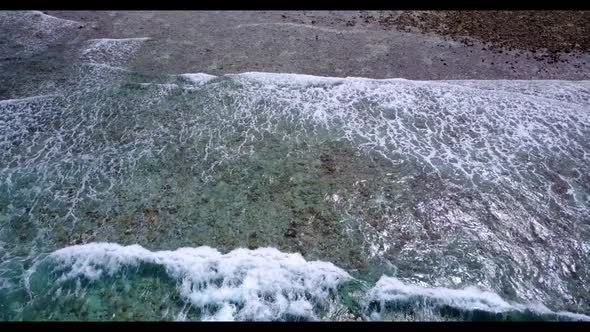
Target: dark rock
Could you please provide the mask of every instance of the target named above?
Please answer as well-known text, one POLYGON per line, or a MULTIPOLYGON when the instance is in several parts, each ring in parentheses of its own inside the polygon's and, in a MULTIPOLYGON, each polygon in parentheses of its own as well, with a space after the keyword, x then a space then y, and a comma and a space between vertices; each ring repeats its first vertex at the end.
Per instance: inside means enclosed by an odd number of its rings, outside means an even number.
POLYGON ((498 54, 503 52, 500 48, 529 50, 534 53, 540 50, 546 49, 555 62, 560 53, 566 53, 578 50, 583 52, 590 49, 590 12, 584 11, 435 11, 418 14, 410 11, 402 14, 395 19, 378 21, 383 26, 389 26, 394 25, 399 28, 415 27, 426 33, 434 33, 460 41, 464 40, 466 36, 487 44, 492 49, 499 49, 498 54))
POLYGON ((367 265, 362 256, 357 253, 353 251, 352 250, 349 254, 349 257, 351 265, 355 268, 362 269, 366 267, 367 265))
POLYGON ((553 183, 551 186, 552 191, 560 195, 565 195, 569 189, 569 185, 564 181, 562 181, 560 180, 553 183))
POLYGON ((98 211, 87 211, 86 214, 89 218, 96 219, 100 217, 100 215, 98 211))
POLYGON ((336 170, 336 164, 334 159, 331 155, 323 154, 319 157, 322 162, 322 166, 325 170, 327 174, 333 174, 336 170))
POLYGON ((143 212, 144 220, 146 220, 150 225, 156 223, 157 221, 157 217, 159 213, 158 209, 152 208, 145 208, 141 211, 143 212))
POLYGON ((378 225, 378 220, 375 218, 368 218, 367 221, 367 223, 373 227, 377 227, 378 225))
POLYGON ((360 195, 366 198, 369 198, 371 194, 369 188, 368 188, 364 185, 360 187, 359 190, 360 195))
POLYGON ((292 237, 292 238, 296 237, 297 233, 297 231, 293 228, 289 228, 284 235, 286 237, 292 237))
POLYGON ((248 249, 255 249, 258 247, 257 242, 257 233, 255 232, 253 232, 249 234, 248 239, 248 249))

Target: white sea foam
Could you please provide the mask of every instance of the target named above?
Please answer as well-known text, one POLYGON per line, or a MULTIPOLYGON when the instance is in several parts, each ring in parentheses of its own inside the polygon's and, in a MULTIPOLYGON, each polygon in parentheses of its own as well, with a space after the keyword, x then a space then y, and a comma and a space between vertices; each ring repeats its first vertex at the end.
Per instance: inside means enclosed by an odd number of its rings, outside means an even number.
POLYGON ((41 99, 52 98, 58 96, 55 94, 49 94, 45 95, 41 95, 20 98, 10 99, 0 100, 0 105, 5 105, 17 103, 25 103, 38 100, 41 99))
MULTIPOLYGON (((72 98, 66 109, 10 101, 0 105, 11 110, 0 113, 0 147, 4 148, 2 180, 8 184, 20 174, 52 174, 73 183, 75 201, 63 193, 52 191, 49 182, 38 181, 37 186, 70 207, 69 215, 76 215, 78 201, 99 200, 94 185, 108 195, 112 184, 129 175, 141 157, 159 158, 166 149, 162 142, 178 141, 188 148, 185 157, 194 159, 194 166, 204 178, 215 171, 214 166, 254 149, 252 142, 263 143, 266 134, 279 135, 286 140, 303 140, 315 144, 328 131, 330 140, 344 140, 363 153, 377 152, 395 167, 405 162, 411 166, 391 171, 403 191, 409 187, 402 182, 426 173, 445 185, 439 189, 421 190, 434 197, 421 197, 419 203, 401 212, 394 210, 396 205, 376 193, 373 202, 386 207, 378 230, 361 219, 360 230, 365 240, 365 248, 384 259, 421 259, 421 274, 430 274, 432 284, 452 285, 446 281, 459 280, 458 287, 477 279, 487 286, 493 286, 498 275, 506 276, 518 297, 524 300, 576 304, 578 291, 568 281, 572 274, 567 266, 587 260, 590 247, 582 232, 572 232, 588 213, 589 196, 584 176, 589 170, 588 136, 590 125, 588 109, 589 81, 500 82, 496 90, 493 82, 469 81, 412 81, 399 79, 377 80, 358 78, 340 78, 290 74, 245 73, 227 76, 244 84, 236 85, 210 84, 212 77, 206 74, 189 74, 209 92, 178 110, 179 115, 137 131, 127 130, 127 139, 116 144, 109 140, 88 149, 88 138, 123 121, 131 121, 128 127, 158 122, 158 118, 142 117, 150 102, 158 103, 171 85, 150 84, 142 99, 122 103, 108 98, 95 100, 97 117, 86 111, 80 119, 78 100, 72 98), (67 172, 68 150, 73 146, 88 151, 79 172, 67 172), (39 135, 35 128, 44 126, 48 119, 72 121, 72 125, 51 130, 51 135, 39 135), (445 189, 472 190, 483 195, 467 201, 445 189), (39 144, 43 149, 36 152, 12 144, 16 136, 21 136, 24 144, 39 144), (554 215, 558 209, 561 217, 547 222, 538 216, 554 215), (113 164, 119 166, 123 175, 108 173, 113 164), (204 100, 207 104, 196 112, 190 107, 204 100), (567 189, 557 193, 553 188, 556 183, 567 189), (108 184, 88 182, 93 177, 108 184), (450 239, 460 244, 460 255, 450 239), (130 113, 134 115, 132 119, 122 116, 130 113), (424 228, 427 217, 430 230, 424 228), (424 241, 434 233, 437 237, 424 241), (92 164, 85 160, 101 161, 92 164), (400 252, 390 251, 397 246, 400 252)), ((331 201, 348 214, 356 213, 352 191, 342 190, 331 201)), ((100 63, 88 76, 96 80, 95 72, 104 72, 105 80, 97 83, 97 90, 107 86, 119 71, 100 63)), ((230 304, 224 305, 223 315, 234 312, 230 304)), ((586 290, 588 283, 583 282, 577 287, 586 290)), ((480 305, 491 305, 487 299, 480 305)))
MULTIPOLYGON (((403 214, 389 206, 380 224, 384 229, 377 230, 363 222, 361 226, 368 248, 376 248, 375 255, 384 256, 392 243, 403 243, 402 253, 412 258, 418 251, 422 257, 429 257, 429 253, 441 259, 449 238, 462 233, 462 241, 472 248, 472 262, 483 266, 482 274, 490 277, 498 272, 510 274, 516 293, 527 300, 547 300, 558 298, 573 302, 567 280, 569 272, 562 268, 562 264, 571 265, 571 258, 580 254, 588 258, 588 240, 561 231, 575 226, 562 229, 544 222, 537 214, 548 216, 555 212, 547 206, 548 199, 569 216, 561 221, 572 225, 588 214, 588 192, 580 174, 589 169, 588 139, 590 115, 587 111, 590 81, 501 81, 495 90, 495 81, 416 81, 397 79, 380 80, 253 72, 229 76, 244 83, 240 90, 240 104, 232 109, 236 121, 256 118, 251 110, 259 108, 265 115, 264 122, 251 121, 252 134, 257 135, 260 130, 275 132, 275 124, 285 121, 297 125, 312 124, 312 129, 291 133, 289 137, 309 137, 322 130, 340 131, 342 139, 352 144, 364 153, 376 153, 389 160, 394 166, 414 158, 424 173, 428 173, 445 188, 473 189, 486 197, 459 205, 450 192, 440 191, 432 198, 412 207, 424 214, 440 239, 438 247, 427 241, 417 240, 430 237, 423 218, 418 218, 410 212, 403 214), (526 278, 528 271, 533 271, 543 265, 545 291, 539 291, 535 280, 526 278), (513 275, 498 263, 498 257, 505 257, 519 266, 513 275), (482 223, 482 215, 487 205, 488 217, 494 219, 492 223, 482 223), (542 244, 536 239, 539 234, 548 241, 542 244), (520 226, 524 223, 534 225, 534 230, 520 226), (406 234, 413 240, 400 239, 399 234, 406 234), (554 290, 559 296, 542 294, 554 290), (486 243, 485 248, 476 248, 478 243, 486 243), (557 252, 565 254, 554 257, 557 252)), ((469 280, 470 276, 464 270, 453 276, 438 270, 437 282, 445 282, 451 277, 469 280)), ((411 179, 421 172, 397 174, 400 179, 411 179)), ((342 200, 336 204, 354 207, 355 203, 342 200)), ((433 262, 433 269, 444 269, 433 262)))
POLYGON ((118 44, 137 41, 146 41, 152 39, 149 37, 134 37, 130 38, 101 38, 89 39, 88 42, 97 43, 102 43, 100 44, 107 43, 111 43, 118 44))
POLYGON ((243 72, 245 73, 233 74, 227 74, 228 77, 234 77, 247 80, 256 81, 267 84, 282 85, 288 85, 307 86, 315 84, 332 84, 341 83, 346 79, 335 77, 326 77, 309 75, 288 73, 278 73, 256 72, 243 72))
POLYGON ((11 56, 29 56, 46 50, 48 46, 59 41, 78 27, 80 23, 75 21, 63 19, 48 15, 38 11, 2 11, 0 14, 0 28, 5 29, 9 29, 10 33, 3 35, 7 40, 21 46, 22 49, 12 52, 11 56), (14 28, 19 26, 19 30, 14 28))
MULTIPOLYGON (((555 312, 549 309, 541 303, 536 303, 527 305, 518 303, 512 303, 503 299, 496 293, 472 286, 466 287, 462 289, 454 289, 443 287, 433 287, 421 285, 405 283, 398 279, 393 277, 383 276, 368 293, 367 300, 372 301, 380 302, 382 305, 389 302, 403 302, 418 298, 427 306, 444 305, 463 310, 480 310, 493 313, 503 313, 511 311, 523 311, 528 310, 538 314, 562 316, 577 320, 590 321, 590 316, 574 313, 562 311, 555 312)), ((373 317, 379 317, 379 315, 373 315, 373 317)))
POLYGON ((405 300, 414 296, 418 296, 441 302, 448 305, 464 309, 479 309, 491 312, 502 312, 514 309, 514 306, 501 298, 498 294, 475 287, 467 287, 463 289, 440 288, 429 287, 413 284, 407 284, 396 278, 390 277, 382 277, 370 292, 370 298, 375 301, 384 302, 405 300))
POLYGON ((139 37, 137 38, 131 38, 113 39, 109 38, 91 39, 86 42, 86 47, 81 50, 80 56, 83 61, 93 63, 104 64, 112 66, 124 66, 131 57, 139 50, 143 43, 151 39, 148 37, 139 37))
POLYGON ((151 263, 164 266, 168 274, 182 282, 179 290, 182 297, 198 308, 203 308, 208 305, 218 305, 221 309, 212 313, 204 315, 203 319, 230 320, 275 320, 286 314, 296 315, 309 319, 315 319, 313 308, 315 304, 326 302, 338 284, 351 278, 346 272, 327 262, 316 261, 306 262, 300 254, 283 253, 273 248, 260 248, 255 250, 239 249, 223 254, 209 247, 183 248, 172 251, 150 251, 138 245, 125 246, 109 243, 92 243, 90 244, 68 247, 52 253, 50 257, 56 260, 63 267, 70 267, 69 271, 61 276, 60 281, 83 276, 92 280, 96 280, 105 274, 112 275, 125 266, 135 266, 141 263, 151 263), (223 280, 220 285, 213 282, 219 279, 223 280))
MULTIPOLYGON (((95 281, 107 275, 112 276, 125 267, 135 267, 142 263, 149 263, 163 266, 170 277, 179 281, 179 294, 192 306, 203 309, 202 320, 276 320, 288 315, 310 319, 318 319, 315 308, 318 304, 327 306, 339 285, 353 279, 347 272, 328 262, 318 261, 307 261, 299 254, 284 253, 272 248, 262 248, 251 250, 239 248, 224 255, 211 247, 182 248, 172 251, 150 251, 138 245, 123 246, 112 243, 91 243, 63 248, 52 253, 49 257, 60 271, 64 271, 57 282, 83 277, 95 281), (216 310, 211 311, 205 308, 212 305, 216 306, 216 310)), ((563 311, 555 312, 539 303, 527 305, 506 301, 496 293, 473 287, 458 289, 412 284, 392 277, 384 276, 363 296, 364 303, 377 302, 402 302, 418 298, 426 305, 420 309, 429 310, 428 306, 445 305, 464 310, 481 310, 493 313, 528 310, 540 314, 561 316, 576 320, 590 320, 590 316, 563 311)), ((382 319, 381 313, 368 313, 367 318, 382 319)), ((186 318, 186 312, 180 312, 177 317, 180 321, 186 318)), ((36 269, 36 264, 26 275, 32 275, 36 269)))
POLYGON ((201 85, 214 79, 218 77, 213 75, 202 73, 188 73, 184 74, 178 75, 187 79, 192 83, 197 85, 201 85))
POLYGON ((0 278, 0 290, 5 290, 3 289, 10 290, 15 288, 15 285, 8 280, 4 278, 0 278))
POLYGON ((32 11, 33 14, 38 16, 42 18, 44 20, 50 21, 54 21, 68 24, 73 25, 77 24, 80 25, 81 23, 77 21, 60 18, 50 15, 44 13, 40 11, 32 11))

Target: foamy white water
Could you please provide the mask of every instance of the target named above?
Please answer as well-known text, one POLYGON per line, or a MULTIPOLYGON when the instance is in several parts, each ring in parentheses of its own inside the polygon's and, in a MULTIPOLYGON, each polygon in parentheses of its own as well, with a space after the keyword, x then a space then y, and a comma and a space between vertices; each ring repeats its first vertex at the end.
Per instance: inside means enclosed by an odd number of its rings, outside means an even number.
MULTIPOLYGON (((405 283, 398 279, 393 277, 383 276, 368 293, 368 298, 379 303, 384 307, 389 302, 407 302, 421 303, 424 310, 429 310, 429 307, 444 305, 454 308, 473 311, 474 310, 480 310, 492 313, 502 313, 514 311, 520 312, 529 311, 543 315, 554 315, 566 317, 576 320, 586 321, 590 321, 590 316, 575 313, 559 311, 555 312, 549 309, 541 303, 532 303, 527 305, 519 303, 511 303, 503 299, 496 293, 482 289, 476 286, 469 286, 459 289, 455 289, 443 287, 434 287, 426 285, 421 285, 405 283)), ((382 319, 381 315, 377 311, 370 316, 374 319, 382 319)))
POLYGON ((197 85, 201 85, 213 79, 217 78, 217 76, 207 74, 203 73, 198 73, 190 74, 192 73, 189 73, 185 74, 178 75, 180 76, 188 79, 192 83, 197 85))
POLYGON ((15 56, 28 56, 41 53, 47 49, 48 45, 58 42, 73 32, 82 24, 78 22, 59 18, 48 15, 38 11, 2 11, 0 14, 0 28, 5 27, 13 28, 18 25, 21 29, 12 32, 3 37, 8 39, 7 41, 20 47, 15 50, 13 49, 10 54, 0 54, 0 56, 12 57, 15 56))
MULTIPOLYGON (((61 271, 55 281, 57 285, 68 281, 84 279, 94 282, 107 277, 116 275, 125 269, 127 273, 116 278, 125 277, 141 264, 155 264, 164 267, 167 274, 178 282, 177 291, 187 303, 202 310, 201 320, 282 320, 288 315, 311 320, 331 317, 318 317, 317 306, 327 307, 337 302, 337 291, 339 286, 354 279, 345 271, 328 262, 316 261, 307 261, 299 254, 284 253, 272 248, 262 248, 251 250, 240 248, 224 254, 210 247, 182 248, 172 251, 150 251, 138 245, 124 246, 112 243, 90 243, 68 247, 55 251, 28 271, 29 280, 35 275, 38 264, 49 264, 54 271, 61 271)), ((387 303, 416 303, 416 309, 432 314, 434 307, 443 305, 462 310, 481 310, 492 313, 519 312, 529 311, 541 315, 555 315, 576 320, 590 320, 590 316, 567 312, 554 312, 540 303, 526 305, 508 302, 495 293, 471 286, 457 289, 414 284, 392 277, 384 276, 360 298, 359 302, 367 304, 377 302, 384 308, 387 303)), ((383 320, 381 311, 366 310, 365 319, 383 320)), ((182 311, 176 314, 177 319, 184 319, 186 314, 182 311)))
MULTIPOLYGON (((184 74, 179 81, 138 83, 142 96, 138 101, 109 99, 110 108, 78 114, 80 108, 68 106, 87 102, 84 95, 125 79, 126 72, 103 65, 93 64, 82 72, 80 87, 92 86, 92 90, 78 90, 55 102, 50 98, 2 102, 0 146, 6 149, 2 179, 11 193, 20 174, 41 174, 37 189, 29 194, 21 190, 18 195, 31 195, 32 202, 45 195, 69 208, 64 220, 80 221, 84 217, 80 209, 86 202, 110 200, 111 189, 123 185, 143 158, 157 158, 166 155, 165 142, 183 142, 191 152, 183 154, 200 172, 196 179, 210 181, 219 167, 254 154, 267 136, 278 135, 283 142, 318 144, 326 137, 348 143, 362 155, 374 154, 384 159, 391 168, 379 182, 407 188, 388 198, 377 186, 368 203, 357 201, 363 197, 353 193, 374 175, 360 174, 350 187, 326 194, 339 199, 325 201, 350 217, 343 224, 354 221, 363 237, 363 248, 370 259, 402 260, 415 256, 454 260, 458 258, 447 253, 458 233, 465 261, 482 267, 475 273, 459 262, 452 272, 437 260, 424 264, 432 268, 431 283, 450 285, 479 280, 483 286, 494 290, 495 276, 504 274, 505 264, 497 261, 500 256, 515 263, 515 269, 509 279, 518 299, 545 302, 550 296, 536 290, 539 284, 574 302, 567 280, 576 268, 576 255, 588 256, 590 245, 582 233, 570 233, 588 212, 589 199, 583 173, 590 168, 587 136, 590 125, 587 96, 590 82, 529 81, 500 82, 496 90, 493 82, 467 81, 413 81, 400 79, 330 78, 291 74, 247 73, 216 77, 205 74, 184 74), (151 118, 150 107, 156 107, 172 94, 182 95, 196 88, 209 99, 198 112, 191 112, 191 105, 201 100, 186 96, 184 111, 163 110, 162 116, 176 114, 163 122, 151 118), (438 189, 422 189, 422 194, 436 192, 438 196, 395 209, 404 199, 416 195, 407 182, 423 173, 435 180, 438 189), (113 141, 103 134, 108 127, 115 128, 126 121, 136 121, 130 128, 152 123, 147 130, 126 131, 127 140, 113 141), (51 129, 50 135, 30 128, 41 128, 46 119, 72 121, 68 125, 51 129), (364 204, 376 204, 380 215, 371 221, 356 209, 364 204), (78 183, 71 197, 71 189, 45 185, 52 178, 78 183), (35 149, 23 151, 13 144, 15 136, 27 142, 32 134, 35 149), (554 214, 553 205, 569 216, 560 220, 561 226, 543 218, 554 214), (441 238, 434 246, 426 240, 433 231, 441 238), (105 142, 94 146, 89 137, 106 137, 105 142), (455 196, 454 191, 468 191, 472 198, 455 196), (85 151, 83 158, 77 158, 73 151, 85 151), (228 88, 230 82, 238 82, 239 86, 228 88)), ((117 48, 130 42, 140 45, 145 39, 97 41, 98 45, 117 48)), ((101 97, 94 97, 94 105, 102 105, 101 97)))
MULTIPOLYGON (((212 248, 207 247, 191 248, 181 248, 174 251, 149 251, 138 245, 124 246, 108 243, 93 243, 63 248, 48 256, 57 264, 57 268, 66 270, 56 282, 60 282, 81 277, 96 280, 105 275, 114 275, 124 267, 133 267, 145 262, 164 266, 168 274, 179 281, 178 293, 192 305, 205 310, 206 306, 216 305, 220 308, 211 314, 205 311, 202 320, 278 320, 289 314, 311 320, 315 318, 314 307, 326 303, 339 284, 352 278, 347 273, 330 263, 318 261, 306 262, 300 254, 291 254, 283 253, 273 248, 260 248, 255 250, 239 249, 223 254, 212 248)), ((34 268, 28 275, 35 273, 34 268)))
POLYGON ((86 62, 114 66, 120 66, 125 65, 130 58, 135 54, 146 41, 150 40, 149 36, 139 38, 111 39, 106 38, 87 40, 87 45, 81 52, 81 60, 86 62))

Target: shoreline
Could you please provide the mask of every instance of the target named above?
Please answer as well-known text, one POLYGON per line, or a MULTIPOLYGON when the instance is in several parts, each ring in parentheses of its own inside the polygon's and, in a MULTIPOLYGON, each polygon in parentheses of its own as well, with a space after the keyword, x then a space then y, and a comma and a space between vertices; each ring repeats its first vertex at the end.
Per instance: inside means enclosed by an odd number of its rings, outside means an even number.
MULTIPOLYGON (((466 44, 463 37, 451 38, 436 31, 420 32, 416 29, 406 29, 402 23, 409 24, 403 18, 414 13, 402 12, 318 11, 220 11, 197 12, 183 11, 159 12, 47 11, 48 15, 83 23, 83 28, 79 29, 78 39, 150 37, 149 51, 135 61, 134 69, 147 74, 158 73, 200 72, 215 75, 249 71, 302 74, 333 77, 402 78, 415 80, 500 79, 536 80, 541 79, 584 80, 590 78, 590 53, 577 50, 559 54, 560 61, 554 62, 555 54, 527 49, 525 39, 522 49, 490 47, 488 43, 473 38, 466 44)), ((436 22, 429 25, 435 28, 436 22)))

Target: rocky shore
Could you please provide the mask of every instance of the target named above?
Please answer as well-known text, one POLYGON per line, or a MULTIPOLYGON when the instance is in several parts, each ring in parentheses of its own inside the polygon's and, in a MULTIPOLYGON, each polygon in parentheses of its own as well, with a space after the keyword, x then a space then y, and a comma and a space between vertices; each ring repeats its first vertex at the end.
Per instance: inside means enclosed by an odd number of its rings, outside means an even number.
MULTIPOLYGON (((193 11, 117 12, 94 11, 47 11, 48 15, 80 22, 77 41, 81 42, 93 38, 127 38, 150 37, 150 52, 145 52, 145 58, 137 59, 134 69, 148 73, 170 73, 203 72, 215 75, 252 71, 290 73, 343 77, 348 76, 379 78, 402 78, 424 80, 453 79, 563 79, 581 80, 589 78, 590 14, 583 11, 518 11, 514 12, 440 11, 419 12, 409 11, 193 11)), ((13 27, 2 27, 8 35, 13 27)))

